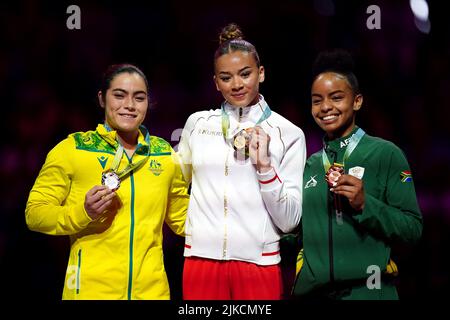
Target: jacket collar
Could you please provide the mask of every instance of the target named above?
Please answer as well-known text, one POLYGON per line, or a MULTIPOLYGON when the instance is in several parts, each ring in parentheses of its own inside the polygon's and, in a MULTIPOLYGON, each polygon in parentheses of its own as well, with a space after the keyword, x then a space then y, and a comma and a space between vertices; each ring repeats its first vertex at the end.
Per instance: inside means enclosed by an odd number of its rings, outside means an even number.
POLYGON ((268 106, 263 96, 260 93, 259 97, 259 101, 255 104, 250 106, 242 107, 237 107, 233 106, 227 102, 224 103, 224 109, 230 117, 240 122, 247 121, 256 123, 262 116, 264 111, 268 106), (240 112, 242 113, 240 118, 240 112))
MULTIPOLYGON (((114 130, 105 123, 103 124, 98 124, 96 131, 102 138, 115 148, 117 149, 117 148, 119 144, 117 137, 117 131, 114 130)), ((150 146, 150 137, 148 131, 146 127, 142 125, 140 125, 139 129, 138 142, 137 146, 150 146)))
POLYGON ((336 152, 345 151, 346 148, 351 138, 359 128, 359 127, 355 125, 355 126, 349 134, 343 137, 332 140, 328 140, 327 136, 324 137, 323 140, 324 149, 327 151, 332 150, 336 152))

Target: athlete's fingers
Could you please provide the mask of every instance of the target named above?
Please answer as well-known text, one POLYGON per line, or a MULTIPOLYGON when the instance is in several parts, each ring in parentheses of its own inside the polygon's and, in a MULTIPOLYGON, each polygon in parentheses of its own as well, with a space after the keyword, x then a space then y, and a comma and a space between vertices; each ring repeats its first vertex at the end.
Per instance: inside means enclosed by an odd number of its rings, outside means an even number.
POLYGON ((86 194, 86 196, 92 196, 97 192, 101 190, 103 190, 108 187, 102 185, 96 185, 90 189, 86 194))
POLYGON ((338 185, 331 188, 330 191, 337 193, 338 192, 344 191, 357 193, 360 189, 358 187, 351 185, 338 185))
POLYGON ((362 185, 362 180, 347 174, 342 174, 344 175, 339 176, 338 181, 337 179, 335 187, 339 186, 340 185, 353 185, 357 186, 358 185, 362 185))
POLYGON ((90 198, 91 203, 95 203, 99 201, 106 196, 111 194, 112 192, 113 194, 113 190, 112 190, 107 187, 104 187, 106 188, 102 190, 98 190, 94 195, 93 194, 90 198))
POLYGON ((103 214, 105 211, 106 210, 110 207, 112 203, 112 199, 109 200, 103 203, 104 204, 97 209, 97 210, 99 214, 103 214))
POLYGON ((116 193, 114 192, 112 192, 104 196, 97 201, 91 205, 91 208, 97 211, 99 210, 98 208, 100 207, 106 202, 112 199, 116 196, 116 193))

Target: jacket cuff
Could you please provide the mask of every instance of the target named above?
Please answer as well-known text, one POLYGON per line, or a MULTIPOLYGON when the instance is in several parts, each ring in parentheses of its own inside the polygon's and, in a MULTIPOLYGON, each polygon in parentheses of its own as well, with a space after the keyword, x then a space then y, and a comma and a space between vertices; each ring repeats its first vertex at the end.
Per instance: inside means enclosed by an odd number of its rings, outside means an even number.
POLYGON ((352 215, 353 219, 359 223, 364 223, 373 218, 374 214, 375 213, 380 212, 382 204, 379 200, 370 195, 371 194, 366 193, 365 196, 365 200, 364 209, 359 211, 354 210, 352 215))
POLYGON ((270 170, 264 173, 259 173, 258 171, 256 172, 258 180, 260 185, 261 191, 268 191, 272 190, 278 186, 282 183, 276 172, 273 167, 270 170))
POLYGON ((73 214, 73 218, 75 225, 77 225, 79 229, 83 229, 93 220, 87 213, 84 207, 84 203, 82 203, 74 207, 73 214))

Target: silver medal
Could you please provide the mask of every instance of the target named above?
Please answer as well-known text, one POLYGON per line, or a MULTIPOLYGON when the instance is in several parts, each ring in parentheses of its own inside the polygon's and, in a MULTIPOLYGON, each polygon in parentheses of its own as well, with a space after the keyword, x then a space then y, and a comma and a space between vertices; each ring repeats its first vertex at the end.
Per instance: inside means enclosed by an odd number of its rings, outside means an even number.
POLYGON ((104 185, 108 187, 110 189, 114 191, 118 189, 120 186, 120 179, 118 175, 113 171, 107 171, 109 172, 104 172, 102 175, 102 185, 104 185))

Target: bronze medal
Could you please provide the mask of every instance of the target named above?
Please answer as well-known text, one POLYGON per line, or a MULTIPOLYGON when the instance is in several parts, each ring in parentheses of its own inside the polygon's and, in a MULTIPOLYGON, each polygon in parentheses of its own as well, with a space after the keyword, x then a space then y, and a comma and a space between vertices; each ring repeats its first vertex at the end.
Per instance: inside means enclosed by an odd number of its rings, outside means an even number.
POLYGON ((343 174, 344 174, 344 169, 342 165, 338 164, 335 163, 333 166, 331 166, 327 172, 325 177, 327 182, 330 187, 334 187, 336 184, 339 177, 343 174))

